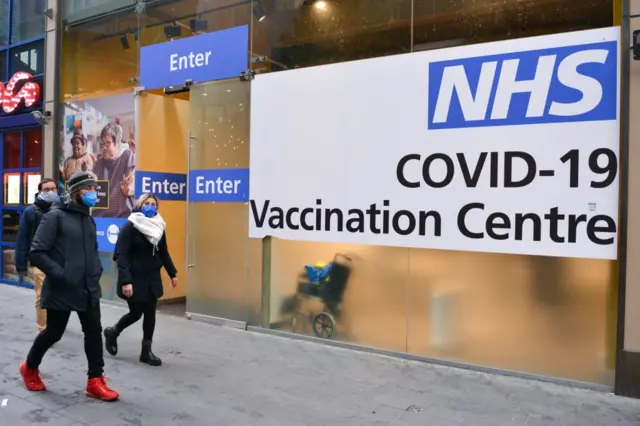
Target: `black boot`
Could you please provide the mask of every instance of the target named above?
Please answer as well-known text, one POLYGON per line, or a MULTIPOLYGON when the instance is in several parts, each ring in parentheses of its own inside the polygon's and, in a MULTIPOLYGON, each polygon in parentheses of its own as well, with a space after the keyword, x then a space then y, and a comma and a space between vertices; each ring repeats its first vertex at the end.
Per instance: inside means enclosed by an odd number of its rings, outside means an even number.
POLYGON ((158 366, 162 365, 161 359, 155 356, 152 351, 151 346, 152 348, 152 341, 142 341, 142 349, 140 357, 140 361, 147 364, 151 366, 158 366))
POLYGON ((113 327, 109 327, 104 330, 105 344, 105 348, 108 353, 113 356, 117 355, 118 350, 117 339, 120 333, 113 327))

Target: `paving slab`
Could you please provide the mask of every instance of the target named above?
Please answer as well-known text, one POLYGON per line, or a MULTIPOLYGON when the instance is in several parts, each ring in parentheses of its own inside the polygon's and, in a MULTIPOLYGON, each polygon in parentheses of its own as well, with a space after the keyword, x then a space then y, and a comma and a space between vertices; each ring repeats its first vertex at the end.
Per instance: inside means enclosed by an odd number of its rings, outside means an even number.
MULTIPOLYGON (((158 368, 143 365, 138 360, 142 332, 140 323, 121 334, 118 357, 106 356, 106 371, 110 385, 121 393, 121 401, 107 404, 84 397, 86 363, 79 320, 73 316, 63 340, 56 344, 46 356, 40 369, 49 391, 34 395, 23 388, 17 370, 36 334, 33 294, 30 290, 0 284, 0 426, 45 425, 63 426, 220 425, 292 426, 309 425, 523 426, 553 425, 568 426, 640 426, 640 401, 598 392, 535 381, 476 372, 373 354, 191 321, 172 315, 159 314, 153 351, 163 359, 164 365, 158 368)), ((111 325, 126 311, 122 307, 103 304, 103 326, 111 325)))

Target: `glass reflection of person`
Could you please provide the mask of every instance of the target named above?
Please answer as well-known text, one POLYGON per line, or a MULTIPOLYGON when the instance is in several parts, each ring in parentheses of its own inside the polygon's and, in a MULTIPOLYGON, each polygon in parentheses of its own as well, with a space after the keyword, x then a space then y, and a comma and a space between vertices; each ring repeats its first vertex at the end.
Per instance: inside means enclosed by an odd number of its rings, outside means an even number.
POLYGON ((101 153, 96 162, 93 171, 98 181, 109 181, 109 209, 94 209, 91 214, 96 217, 104 217, 125 218, 129 216, 133 207, 135 162, 135 145, 129 141, 129 149, 121 149, 123 131, 118 119, 106 125, 101 131, 99 141, 101 153))
POLYGON ((75 173, 79 171, 91 172, 96 161, 95 155, 88 153, 88 147, 87 140, 83 133, 82 129, 75 129, 70 141, 72 146, 72 155, 64 160, 63 173, 66 181, 75 173))

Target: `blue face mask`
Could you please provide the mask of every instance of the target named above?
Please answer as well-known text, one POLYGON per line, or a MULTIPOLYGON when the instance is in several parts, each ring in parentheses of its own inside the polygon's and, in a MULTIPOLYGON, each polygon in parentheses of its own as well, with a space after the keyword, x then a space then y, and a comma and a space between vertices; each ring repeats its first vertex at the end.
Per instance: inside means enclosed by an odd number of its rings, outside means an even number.
POLYGON ((84 205, 88 207, 92 207, 96 205, 97 201, 97 192, 95 191, 85 192, 81 197, 81 200, 84 205))
POLYGON ((148 218, 154 217, 157 213, 157 209, 156 206, 150 205, 145 205, 141 207, 141 212, 148 218))
POLYGON ((53 191, 48 191, 50 192, 39 193, 37 198, 47 203, 51 204, 58 201, 59 197, 57 193, 53 191))

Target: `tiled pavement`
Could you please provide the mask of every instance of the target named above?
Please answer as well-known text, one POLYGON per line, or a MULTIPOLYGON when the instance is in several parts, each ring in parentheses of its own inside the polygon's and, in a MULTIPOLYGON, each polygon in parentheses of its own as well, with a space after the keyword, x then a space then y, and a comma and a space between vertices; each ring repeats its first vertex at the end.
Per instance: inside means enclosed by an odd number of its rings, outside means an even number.
MULTIPOLYGON (((137 359, 141 334, 139 325, 130 329, 120 338, 120 353, 117 358, 107 357, 107 374, 113 387, 121 393, 121 402, 107 403, 87 400, 83 394, 86 363, 82 348, 82 337, 77 317, 71 320, 67 334, 47 355, 41 368, 49 391, 39 394, 29 394, 19 381, 17 366, 25 355, 35 334, 32 291, 0 285, 0 426, 46 425, 65 426, 74 425, 111 426, 212 425, 374 425, 467 426, 546 425, 605 426, 640 425, 640 402, 605 394, 515 378, 495 376, 359 352, 199 323, 168 315, 159 316, 155 350, 166 364, 159 369, 139 364, 137 359)), ((111 324, 124 311, 119 307, 103 306, 103 324, 111 324)))

